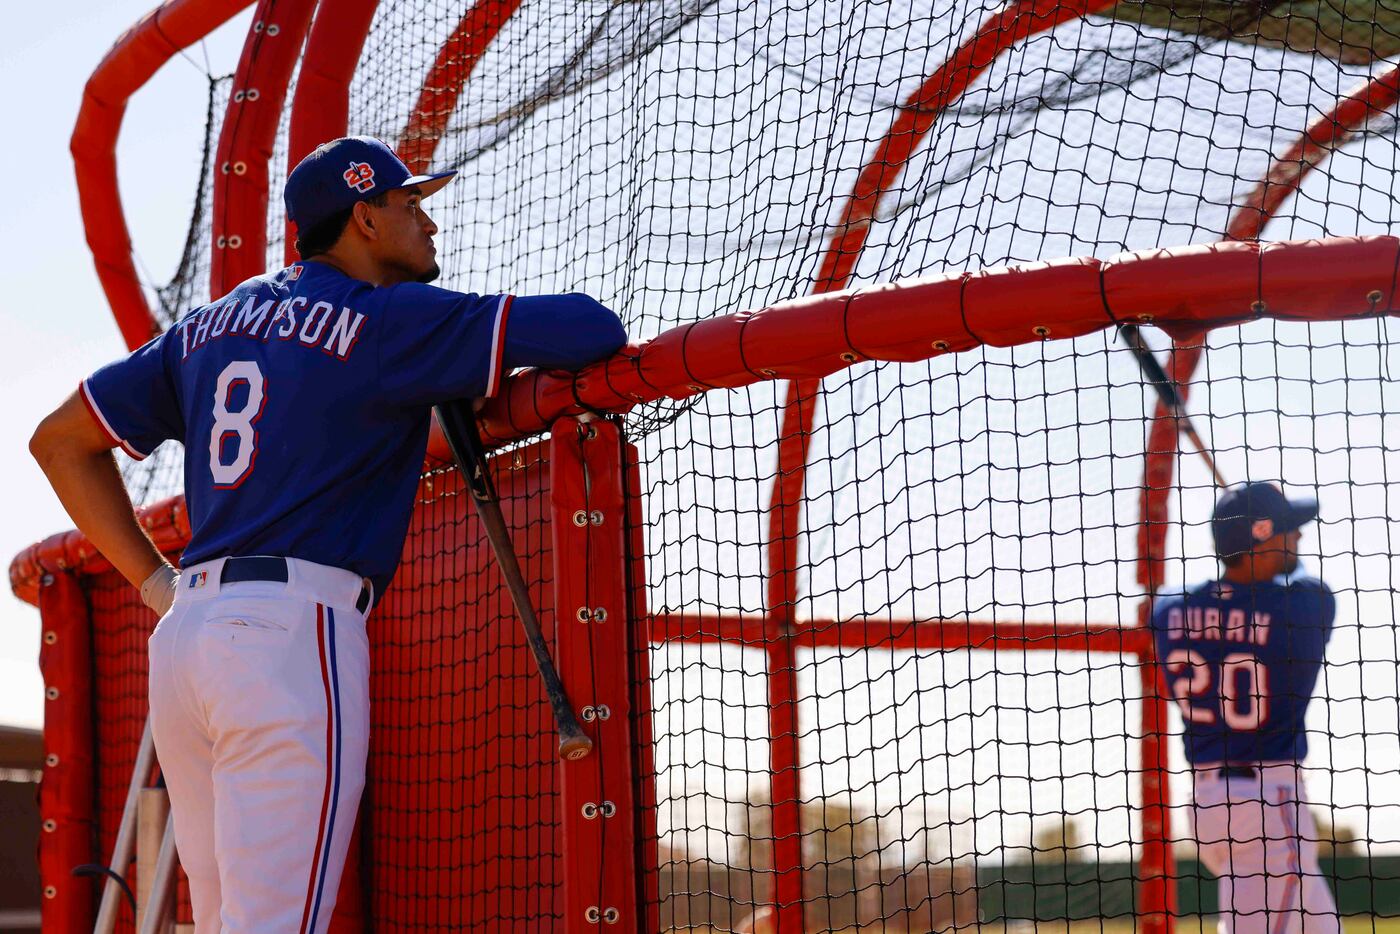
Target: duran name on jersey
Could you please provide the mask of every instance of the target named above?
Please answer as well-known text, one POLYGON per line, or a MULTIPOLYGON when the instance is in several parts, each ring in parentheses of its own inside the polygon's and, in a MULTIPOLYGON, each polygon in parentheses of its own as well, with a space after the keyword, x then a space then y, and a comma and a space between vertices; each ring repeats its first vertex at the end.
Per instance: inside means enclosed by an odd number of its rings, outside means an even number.
POLYGON ((1164 685, 1182 713, 1187 759, 1194 764, 1290 762, 1303 759, 1308 749, 1304 718, 1316 684, 1335 616, 1335 599, 1325 584, 1313 578, 1277 579, 1250 585, 1215 580, 1177 595, 1158 597, 1151 623, 1164 685))

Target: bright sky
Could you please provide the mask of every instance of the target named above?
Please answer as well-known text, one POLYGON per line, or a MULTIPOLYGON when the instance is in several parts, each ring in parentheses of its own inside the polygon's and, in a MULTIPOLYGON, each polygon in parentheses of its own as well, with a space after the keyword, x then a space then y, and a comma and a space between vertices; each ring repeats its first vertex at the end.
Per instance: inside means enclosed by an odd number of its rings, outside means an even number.
MULTIPOLYGON (((0 528, 0 557, 6 565, 25 545, 72 526, 25 448, 36 422, 71 391, 80 379, 124 349, 96 277, 84 236, 68 145, 86 81, 114 40, 150 9, 155 0, 111 0, 105 3, 21 5, 7 10, 12 39, 0 61, 0 120, 11 142, 0 149, 0 177, 7 179, 0 237, 0 266, 7 284, 0 296, 0 368, 8 400, 0 408, 0 473, 7 520, 0 528)), ((127 114, 117 154, 128 216, 142 262, 155 278, 166 279, 178 260, 197 178, 207 90, 201 49, 190 50, 198 65, 177 57, 134 100, 127 114)), ((40 726, 43 714, 42 684, 38 670, 39 620, 37 610, 13 597, 7 585, 0 594, 0 724, 40 726)), ((214 73, 232 71, 247 27, 242 15, 210 39, 208 50, 214 73)))

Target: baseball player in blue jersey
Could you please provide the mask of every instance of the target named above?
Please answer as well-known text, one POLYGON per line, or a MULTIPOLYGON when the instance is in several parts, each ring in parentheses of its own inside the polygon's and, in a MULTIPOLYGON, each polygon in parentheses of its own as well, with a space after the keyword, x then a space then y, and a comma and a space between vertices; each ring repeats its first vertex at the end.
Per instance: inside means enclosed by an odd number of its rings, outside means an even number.
POLYGON ((626 336, 615 314, 584 295, 521 297, 456 293, 425 284, 437 276, 433 224, 421 204, 455 173, 414 176, 383 142, 348 137, 321 146, 294 169, 285 186, 286 211, 297 227, 301 263, 245 282, 125 358, 96 372, 36 430, 30 447, 74 521, 161 617, 149 644, 151 725, 174 816, 178 852, 188 876, 198 934, 324 931, 329 923, 364 780, 368 738, 368 654, 364 616, 392 579, 404 542, 429 432, 431 405, 451 399, 492 396, 511 367, 578 368, 618 350, 626 336), (139 459, 172 438, 185 444, 185 493, 193 533, 176 572, 138 527, 110 451, 117 446, 139 459))
POLYGON ((1221 934, 1331 934, 1340 930, 1333 894, 1319 869, 1316 826, 1305 800, 1299 765, 1308 751, 1304 718, 1322 665, 1335 614, 1334 595, 1320 579, 1287 576, 1297 569, 1300 528, 1317 517, 1316 501, 1289 501, 1273 483, 1251 483, 1228 489, 1217 501, 1212 526, 1217 552, 1225 568, 1221 578, 1156 601, 1152 617, 1154 639, 1167 690, 1182 714, 1186 755, 1193 769, 1195 834, 1205 866, 1218 878, 1221 934))

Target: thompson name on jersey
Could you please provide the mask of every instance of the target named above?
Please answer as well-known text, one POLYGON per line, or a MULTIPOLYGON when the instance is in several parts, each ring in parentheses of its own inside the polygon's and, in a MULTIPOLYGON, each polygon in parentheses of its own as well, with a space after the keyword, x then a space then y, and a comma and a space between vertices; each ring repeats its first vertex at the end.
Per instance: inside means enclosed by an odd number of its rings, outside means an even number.
POLYGON ((185 491, 193 536, 180 562, 185 566, 224 556, 255 555, 288 556, 349 570, 372 580, 377 594, 383 593, 401 556, 420 468, 426 453, 432 404, 494 394, 508 370, 524 365, 574 370, 619 348, 627 338, 616 316, 591 298, 578 294, 525 297, 465 294, 413 282, 378 288, 313 259, 248 280, 218 302, 193 310, 165 333, 128 356, 97 371, 81 385, 81 395, 112 440, 132 457, 143 458, 165 440, 186 440, 185 491))

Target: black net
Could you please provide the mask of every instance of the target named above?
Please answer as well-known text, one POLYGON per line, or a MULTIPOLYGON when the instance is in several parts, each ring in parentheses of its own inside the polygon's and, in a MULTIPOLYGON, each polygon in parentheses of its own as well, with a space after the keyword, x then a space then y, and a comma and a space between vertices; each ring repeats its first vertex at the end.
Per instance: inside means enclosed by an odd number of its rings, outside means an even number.
MULTIPOLYGON (((1191 774, 1181 752, 1179 715, 1149 731, 1157 684, 1146 641, 1131 634, 1146 595, 1135 569, 1149 420, 1155 403, 1133 359, 1106 334, 1008 349, 985 348, 914 364, 859 364, 815 386, 803 488, 785 535, 796 540, 793 593, 775 589, 770 527, 787 385, 773 382, 644 407, 623 419, 637 453, 647 599, 658 637, 648 652, 653 701, 656 866, 644 866, 664 927, 735 930, 750 913, 801 904, 807 930, 1086 920, 1097 928, 1130 929, 1166 847, 1176 849, 1181 913, 1208 916, 1220 907, 1190 830, 1191 774), (1144 821, 1157 742, 1167 746, 1172 835, 1144 821), (1051 630, 1088 624, 1110 636, 1075 642, 1051 630)), ((475 292, 588 292, 618 311, 636 340, 697 320, 806 294, 829 275, 831 251, 846 251, 849 286, 1044 259, 1220 241, 1239 219, 1261 221, 1267 240, 1394 232, 1395 103, 1387 98, 1306 161, 1312 171, 1269 219, 1247 205, 1280 156, 1395 52, 1397 15, 1382 4, 1129 3, 1057 24, 993 4, 527 0, 505 18, 456 35, 466 4, 384 0, 352 84, 350 131, 395 140, 442 125, 430 165, 463 173, 431 202, 446 286, 475 292), (850 203, 884 165, 866 222, 850 203), (881 141, 908 121, 908 155, 881 141), (413 118, 426 82, 439 111, 413 118)), ((1309 718, 1302 801, 1340 910, 1368 918, 1400 913, 1380 879, 1395 877, 1400 790, 1392 457, 1395 402, 1384 323, 1258 324, 1213 331, 1189 405, 1228 478, 1277 480, 1321 499, 1321 521, 1304 538, 1305 567, 1337 592, 1337 623, 1309 718)), ((481 689, 459 660, 478 651, 452 623, 479 595, 439 564, 463 559, 474 536, 440 490, 424 496, 417 533, 434 542, 405 566, 393 608, 439 640, 397 669, 377 759, 392 836, 372 845, 373 911, 401 920, 421 896, 435 906, 414 929, 448 929, 501 880, 424 895, 422 879, 448 868, 477 873, 472 803, 452 796, 496 720, 475 720, 465 735, 417 717, 418 702, 481 689)), ((1216 574, 1208 522, 1216 489, 1199 462, 1185 458, 1172 485, 1166 580, 1175 588, 1216 574)), ((551 927, 558 907, 521 898, 488 911, 489 922, 551 927)), ((554 818, 520 800, 488 836, 521 841, 554 818)), ((1262 870, 1280 884, 1312 870, 1302 862, 1262 870)), ((1328 913, 1313 897, 1260 911, 1328 913)), ((554 868, 552 842, 540 837, 531 853, 554 868)), ((274 191, 269 230, 283 224, 274 191)))
MULTIPOLYGON (((228 103, 232 76, 208 76, 208 94, 199 177, 183 248, 174 274, 166 284, 153 289, 152 311, 159 326, 167 329, 188 310, 209 301, 211 234, 210 224, 217 143, 224 113, 228 103)), ((161 446, 142 462, 133 461, 117 451, 123 477, 135 505, 148 505, 183 492, 183 445, 172 442, 161 446)))

